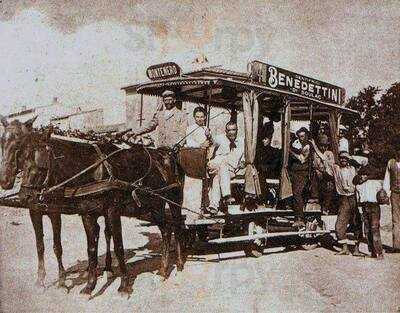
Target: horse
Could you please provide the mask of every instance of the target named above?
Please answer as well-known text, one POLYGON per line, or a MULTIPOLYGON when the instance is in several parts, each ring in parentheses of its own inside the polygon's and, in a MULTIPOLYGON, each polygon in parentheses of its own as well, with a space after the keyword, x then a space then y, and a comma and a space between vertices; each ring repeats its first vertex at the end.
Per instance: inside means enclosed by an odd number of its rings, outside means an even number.
MULTIPOLYGON (((18 170, 18 165, 22 163, 23 154, 19 154, 19 145, 22 136, 32 130, 32 125, 36 117, 29 120, 24 123, 17 121, 8 122, 5 118, 1 117, 1 121, 6 131, 3 133, 1 143, 2 153, 2 157, 0 169, 0 185, 3 189, 8 190, 13 188, 18 170)), ((47 215, 50 219, 53 232, 53 249, 58 262, 59 273, 58 286, 65 287, 65 283, 66 273, 62 261, 61 228, 61 214, 55 210, 50 213, 44 213, 36 211, 33 205, 30 205, 30 217, 35 233, 38 261, 37 279, 36 284, 44 288, 44 284, 46 273, 44 263, 43 221, 43 215, 47 215)))
MULTIPOLYGON (((85 144, 73 141, 47 136, 42 133, 33 131, 31 127, 32 121, 22 123, 15 121, 8 124, 3 121, 5 128, 5 136, 3 136, 4 154, 0 169, 0 185, 5 189, 12 187, 17 171, 22 169, 22 197, 30 204, 34 214, 42 209, 34 210, 34 207, 41 208, 38 195, 44 196, 45 213, 80 214, 87 238, 89 263, 87 284, 81 293, 90 294, 96 286, 97 248, 99 233, 98 217, 105 216, 107 249, 106 260, 106 270, 111 271, 111 256, 109 244, 112 236, 121 276, 121 284, 117 291, 129 294, 128 278, 124 256, 120 216, 136 217, 143 216, 159 227, 162 237, 162 257, 160 273, 166 280, 169 261, 169 250, 172 232, 176 234, 177 270, 182 272, 184 264, 183 251, 184 244, 183 223, 181 211, 182 191, 169 156, 166 152, 154 149, 148 149, 143 146, 134 146, 129 149, 120 149, 111 143, 85 144), (108 181, 105 191, 76 195, 76 190, 108 181), (66 190, 75 190, 69 198, 64 197, 66 190), (169 209, 165 208, 168 201, 169 209)), ((43 231, 41 227, 37 227, 38 220, 33 218, 36 238, 42 238, 43 231)), ((44 272, 43 263, 39 257, 40 273, 44 272)), ((38 245, 38 257, 39 247, 42 256, 42 246, 38 245)))

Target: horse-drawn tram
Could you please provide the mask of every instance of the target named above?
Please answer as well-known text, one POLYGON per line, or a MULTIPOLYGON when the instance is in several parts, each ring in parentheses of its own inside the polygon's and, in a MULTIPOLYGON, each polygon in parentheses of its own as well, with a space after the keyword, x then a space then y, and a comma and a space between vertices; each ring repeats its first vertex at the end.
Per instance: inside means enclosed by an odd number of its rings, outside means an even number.
POLYGON ((162 97, 163 106, 159 106, 147 132, 157 128, 161 139, 169 143, 167 149, 158 142, 157 148, 133 142, 140 132, 128 131, 111 137, 75 132, 65 134, 54 128, 33 129, 34 118, 25 122, 1 120, 4 130, 1 141, 2 157, 0 171, 0 186, 5 190, 12 190, 18 173, 21 173, 21 189, 0 198, 0 204, 29 208, 36 239, 38 258, 38 283, 43 286, 45 276, 43 230, 42 218, 46 214, 52 221, 54 248, 58 263, 60 286, 65 286, 66 273, 62 261, 61 232, 61 214, 77 214, 81 216, 87 239, 88 265, 87 286, 80 292, 89 294, 95 289, 97 278, 97 249, 99 234, 98 217, 104 217, 107 248, 105 270, 112 271, 110 241, 112 237, 121 277, 120 292, 129 292, 131 287, 125 261, 121 227, 121 216, 138 218, 158 226, 162 237, 161 275, 167 277, 171 235, 175 234, 177 270, 183 270, 185 243, 204 242, 215 243, 246 242, 245 253, 257 256, 265 246, 266 239, 296 237, 305 248, 312 248, 321 236, 331 231, 324 205, 307 203, 299 190, 306 192, 305 182, 311 168, 311 162, 305 163, 303 152, 305 138, 298 129, 298 141, 291 138, 291 124, 309 122, 311 134, 324 126, 331 139, 332 159, 338 158, 337 133, 339 116, 344 113, 358 114, 343 107, 344 89, 260 62, 254 61, 249 64, 247 73, 239 73, 214 67, 183 74, 175 63, 166 63, 149 67, 147 73, 150 81, 122 88, 129 95, 139 95, 142 102, 140 108, 142 113, 144 96, 162 97), (196 123, 182 130, 185 115, 178 108, 180 102, 197 105, 192 113, 196 123), (208 128, 222 112, 228 117, 221 136, 215 136, 208 128), (281 149, 270 148, 272 133, 278 134, 281 149), (198 146, 189 143, 196 135, 205 138, 198 146), (303 174, 293 175, 294 163, 303 174), (239 141, 238 132, 245 135, 239 141))
MULTIPOLYGON (((218 213, 213 215, 203 214, 204 210, 183 208, 190 215, 198 215, 193 219, 187 219, 185 225, 193 240, 202 240, 217 244, 240 242, 251 243, 245 249, 246 254, 263 249, 267 238, 278 237, 300 237, 302 245, 306 249, 315 247, 319 237, 332 231, 332 218, 321 212, 325 211, 320 205, 307 203, 304 210, 305 224, 298 227, 294 221, 295 213, 288 205, 293 194, 288 168, 291 157, 291 148, 293 141, 291 137, 292 121, 310 125, 310 132, 317 133, 315 127, 325 125, 331 138, 330 148, 333 152, 336 160, 338 156, 338 140, 337 136, 339 119, 342 114, 359 114, 355 111, 344 107, 345 89, 258 61, 254 61, 248 64, 248 73, 241 73, 223 69, 219 67, 211 67, 183 74, 177 64, 167 63, 151 66, 147 72, 150 81, 122 88, 128 95, 141 94, 140 110, 143 111, 143 95, 161 97, 165 90, 172 90, 180 102, 197 104, 207 111, 207 129, 220 111, 229 112, 228 120, 236 122, 243 131, 244 137, 244 158, 242 174, 231 178, 232 194, 236 190, 235 203, 226 204, 221 201, 218 213), (259 175, 257 163, 259 144, 262 139, 261 129, 265 120, 269 120, 271 125, 278 125, 277 129, 281 149, 280 172, 278 176, 259 175), (270 194, 269 202, 262 195, 266 193, 270 194)), ((203 183, 201 204, 204 208, 209 202, 207 191, 213 179, 207 169, 207 162, 210 157, 209 148, 199 147, 181 147, 179 153, 179 164, 184 170, 187 178, 201 179, 203 183)))

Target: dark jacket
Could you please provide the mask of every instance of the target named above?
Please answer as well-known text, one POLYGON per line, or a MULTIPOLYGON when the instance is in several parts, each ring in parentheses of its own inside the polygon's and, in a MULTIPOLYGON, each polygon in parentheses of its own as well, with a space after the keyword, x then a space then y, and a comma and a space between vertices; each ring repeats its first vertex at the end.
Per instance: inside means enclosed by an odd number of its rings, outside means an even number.
POLYGON ((256 155, 255 165, 258 171, 262 171, 266 173, 268 177, 273 178, 279 177, 281 169, 282 163, 282 150, 274 147, 268 146, 259 145, 257 149, 257 157, 256 155))

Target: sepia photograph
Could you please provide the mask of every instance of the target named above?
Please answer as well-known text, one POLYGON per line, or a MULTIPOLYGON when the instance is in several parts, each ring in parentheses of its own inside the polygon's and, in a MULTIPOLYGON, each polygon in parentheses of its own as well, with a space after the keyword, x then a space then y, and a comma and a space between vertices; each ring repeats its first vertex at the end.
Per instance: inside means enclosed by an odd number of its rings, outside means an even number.
POLYGON ((209 312, 285 312, 294 313, 325 312, 400 312, 400 0, 115 0, 0 0, 0 255, 0 312, 8 313, 209 312))

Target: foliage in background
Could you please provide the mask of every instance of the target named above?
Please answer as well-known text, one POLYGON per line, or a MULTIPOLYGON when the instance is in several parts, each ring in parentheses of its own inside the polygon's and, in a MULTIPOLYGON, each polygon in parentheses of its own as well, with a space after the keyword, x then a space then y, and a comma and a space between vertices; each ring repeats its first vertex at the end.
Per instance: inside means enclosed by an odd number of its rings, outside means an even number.
POLYGON ((360 112, 360 117, 356 118, 353 116, 344 116, 341 122, 349 128, 349 138, 353 145, 353 148, 359 146, 362 142, 367 141, 372 151, 370 162, 377 166, 383 171, 389 158, 393 157, 392 139, 400 137, 400 82, 394 83, 390 88, 382 92, 379 88, 371 86, 365 88, 356 96, 350 98, 346 106, 360 112))

